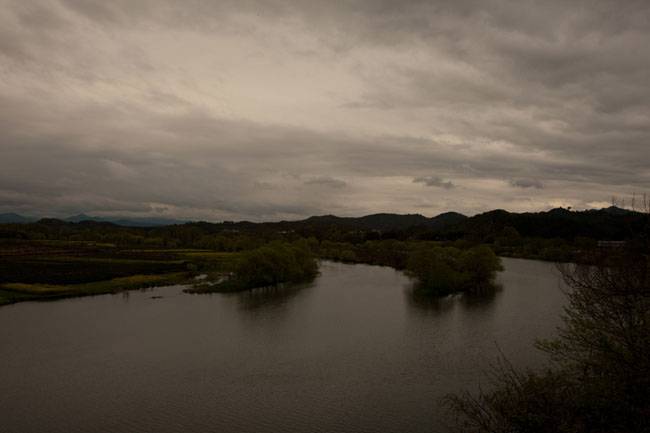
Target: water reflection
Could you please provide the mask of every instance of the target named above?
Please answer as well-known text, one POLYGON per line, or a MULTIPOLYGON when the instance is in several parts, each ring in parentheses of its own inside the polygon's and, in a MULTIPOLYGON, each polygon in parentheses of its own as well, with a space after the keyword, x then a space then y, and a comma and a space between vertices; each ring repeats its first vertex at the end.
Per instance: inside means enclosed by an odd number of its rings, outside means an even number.
POLYGON ((495 299, 502 293, 502 285, 495 285, 494 290, 479 294, 456 294, 440 297, 424 294, 418 291, 411 285, 404 290, 407 305, 412 308, 426 315, 433 314, 441 314, 451 311, 454 307, 459 306, 464 310, 469 311, 486 311, 492 309, 495 299))
POLYGON ((492 290, 479 294, 465 294, 461 296, 460 300, 462 305, 468 310, 484 310, 491 309, 497 297, 501 295, 502 291, 502 285, 495 285, 492 290))
POLYGON ((313 283, 306 283, 302 284, 293 284, 270 287, 259 288, 242 292, 235 293, 228 295, 237 298, 237 304, 240 310, 253 312, 265 309, 277 309, 285 306, 291 301, 306 290, 313 287, 313 283))
POLYGON ((434 314, 441 314, 452 310, 457 302, 458 295, 452 295, 440 297, 425 295, 417 291, 411 287, 404 291, 407 305, 417 312, 425 315, 434 314))
POLYGON ((163 433, 199 433, 212 430, 224 433, 299 433, 315 431, 436 433, 446 431, 440 424, 446 413, 437 403, 445 394, 475 387, 498 354, 495 342, 516 365, 537 366, 547 359, 531 349, 533 340, 553 336, 566 300, 557 287, 557 271, 549 264, 504 258, 506 271, 498 276, 505 289, 486 297, 454 296, 434 299, 415 295, 407 276, 390 268, 323 262, 320 275, 313 284, 256 290, 230 294, 192 295, 182 293, 183 286, 168 286, 145 292, 133 291, 116 296, 99 296, 49 303, 25 303, 0 308, 0 417, 3 431, 67 433, 71 432, 152 431, 163 433))

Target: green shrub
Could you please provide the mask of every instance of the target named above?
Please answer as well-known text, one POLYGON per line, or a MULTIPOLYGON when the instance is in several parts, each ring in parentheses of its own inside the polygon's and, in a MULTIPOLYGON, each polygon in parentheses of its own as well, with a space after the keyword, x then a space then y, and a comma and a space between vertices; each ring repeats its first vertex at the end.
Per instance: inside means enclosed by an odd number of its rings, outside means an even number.
POLYGON ((285 283, 297 283, 311 280, 318 274, 318 265, 306 243, 296 243, 292 244, 279 242, 273 242, 254 250, 243 252, 234 267, 234 271, 231 278, 215 286, 213 291, 229 291, 242 290, 259 287, 275 286, 285 283))
POLYGON ((417 280, 417 290, 425 293, 437 295, 445 295, 457 292, 483 293, 494 288, 494 281, 497 271, 502 270, 500 259, 494 254, 490 248, 483 246, 474 247, 464 251, 453 247, 426 246, 410 253, 407 264, 407 273, 417 280))

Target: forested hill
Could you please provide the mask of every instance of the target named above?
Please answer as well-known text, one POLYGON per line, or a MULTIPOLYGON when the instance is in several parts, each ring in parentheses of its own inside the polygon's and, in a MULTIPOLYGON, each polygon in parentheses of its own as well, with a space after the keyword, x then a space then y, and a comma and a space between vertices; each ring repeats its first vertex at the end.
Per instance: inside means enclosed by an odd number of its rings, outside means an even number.
POLYGON ((19 224, 32 222, 36 220, 14 213, 0 213, 0 224, 6 224, 15 223, 19 224))
POLYGON ((218 223, 196 222, 155 227, 126 227, 106 221, 87 221, 75 222, 52 219, 43 219, 37 222, 18 224, 0 224, 0 238, 27 239, 46 239, 69 238, 84 240, 122 238, 156 238, 171 240, 180 245, 193 244, 204 236, 224 235, 228 236, 249 234, 254 237, 300 236, 339 241, 359 242, 375 239, 469 240, 473 242, 494 242, 495 238, 515 234, 522 237, 551 239, 558 238, 573 241, 577 236, 600 240, 624 240, 639 229, 648 215, 612 207, 599 210, 575 211, 559 208, 545 212, 529 213, 514 213, 503 210, 495 210, 469 217, 453 212, 444 213, 430 218, 417 214, 404 215, 383 213, 360 217, 314 216, 303 220, 260 223, 248 222, 224 222, 218 223))
POLYGON ((429 229, 441 229, 464 221, 467 217, 461 214, 453 212, 447 212, 431 218, 418 214, 409 214, 405 215, 385 213, 374 214, 361 217, 339 217, 331 215, 311 217, 303 221, 291 222, 285 223, 290 225, 320 227, 337 227, 353 229, 383 231, 381 232, 405 230, 414 227, 425 227, 429 229))
POLYGON ((577 237, 585 237, 601 240, 623 240, 638 232, 643 226, 649 215, 614 207, 604 209, 581 211, 573 211, 562 208, 557 208, 546 212, 526 213, 513 213, 502 210, 495 210, 473 216, 455 225, 447 227, 437 234, 445 238, 472 237, 478 240, 486 241, 510 227, 515 229, 521 236, 528 237, 573 239, 577 237))
POLYGON ((505 229, 513 229, 522 237, 557 238, 572 240, 576 237, 585 237, 601 240, 621 240, 626 238, 641 226, 647 215, 642 213, 612 207, 606 209, 582 211, 575 211, 559 208, 544 212, 528 213, 515 213, 502 210, 495 210, 469 217, 453 212, 444 213, 431 218, 416 214, 403 215, 384 213, 360 217, 314 216, 304 220, 267 223, 237 222, 226 222, 217 224, 203 223, 194 223, 210 230, 218 230, 264 232, 270 231, 295 232, 305 236, 314 236, 318 238, 328 238, 346 233, 364 233, 367 238, 405 238, 451 240, 469 238, 480 242, 485 241, 490 242, 505 229))

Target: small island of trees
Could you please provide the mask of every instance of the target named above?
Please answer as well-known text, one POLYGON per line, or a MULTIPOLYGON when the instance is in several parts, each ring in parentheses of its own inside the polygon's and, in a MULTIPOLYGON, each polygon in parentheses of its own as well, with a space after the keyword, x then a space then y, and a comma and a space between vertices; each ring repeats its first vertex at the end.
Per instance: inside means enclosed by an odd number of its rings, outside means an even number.
POLYGON ((479 246, 463 250, 457 248, 433 246, 426 248, 417 249, 410 254, 407 264, 407 273, 416 279, 415 290, 424 294, 442 296, 458 292, 463 292, 471 294, 483 294, 493 291, 496 287, 494 282, 497 271, 503 270, 500 259, 495 255, 491 249, 485 246, 479 246))
MULTIPOLYGON (((421 294, 433 296, 443 296, 454 293, 484 294, 494 290, 496 273, 503 269, 500 260, 489 247, 479 246, 463 249, 452 247, 443 247, 431 242, 400 243, 380 241, 372 242, 357 248, 355 252, 332 255, 332 244, 326 245, 326 252, 319 248, 318 242, 304 239, 293 243, 275 241, 252 250, 241 252, 237 260, 233 263, 229 272, 218 274, 216 279, 210 278, 197 284, 186 292, 193 293, 227 292, 311 281, 318 274, 318 263, 316 257, 337 259, 341 261, 351 261, 361 263, 386 265, 403 270, 415 280, 414 289, 421 294)), ((348 244, 337 245, 339 251, 353 251, 355 247, 348 244)))

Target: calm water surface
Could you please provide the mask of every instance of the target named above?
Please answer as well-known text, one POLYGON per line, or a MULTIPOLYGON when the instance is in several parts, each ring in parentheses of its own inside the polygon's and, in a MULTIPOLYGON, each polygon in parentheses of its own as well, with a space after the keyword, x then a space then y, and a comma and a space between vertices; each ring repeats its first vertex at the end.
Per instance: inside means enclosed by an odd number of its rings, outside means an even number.
POLYGON ((557 273, 552 264, 504 258, 505 271, 498 277, 504 289, 489 299, 448 298, 435 302, 413 298, 409 281, 402 273, 383 267, 323 262, 320 276, 313 284, 286 290, 263 290, 231 295, 183 295, 181 286, 45 303, 25 303, 0 308, 0 432, 256 432, 445 432, 445 413, 438 400, 448 392, 476 389, 501 349, 516 365, 540 366, 545 358, 531 347, 534 339, 553 335, 564 301, 557 273))

